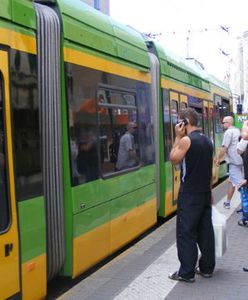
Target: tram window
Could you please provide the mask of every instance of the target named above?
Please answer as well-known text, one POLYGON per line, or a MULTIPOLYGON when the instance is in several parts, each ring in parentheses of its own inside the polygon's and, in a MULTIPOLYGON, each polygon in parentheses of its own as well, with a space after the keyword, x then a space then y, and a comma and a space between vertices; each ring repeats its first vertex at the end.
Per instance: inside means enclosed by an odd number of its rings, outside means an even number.
POLYGON ((187 108, 187 104, 185 102, 181 102, 180 107, 182 109, 183 109, 187 108))
POLYGON ((43 191, 41 156, 40 134, 39 121, 39 113, 40 107, 38 102, 37 89, 37 71, 36 56, 12 49, 10 52, 11 75, 11 103, 13 126, 13 141, 16 184, 16 197, 18 201, 29 199, 33 197, 42 195, 43 191))
POLYGON ((223 131, 222 125, 221 121, 222 121, 219 108, 218 106, 214 106, 213 116, 214 118, 215 132, 218 133, 222 133, 223 131))
POLYGON ((203 107, 203 119, 204 131, 205 135, 209 136, 209 112, 207 107, 203 107))
POLYGON ((197 127, 201 129, 202 131, 203 129, 203 125, 204 127, 203 123, 204 121, 203 120, 203 116, 202 109, 193 108, 197 111, 198 115, 198 122, 197 127))
POLYGON ((213 121, 213 110, 211 107, 209 110, 209 136, 213 143, 214 143, 214 136, 213 121))
POLYGON ((173 133, 174 139, 175 137, 175 126, 178 122, 178 102, 174 100, 172 100, 171 105, 172 103, 171 108, 171 115, 172 121, 173 133))
POLYGON ((163 119, 164 137, 164 143, 165 143, 164 147, 165 157, 165 161, 167 161, 169 160, 169 156, 172 146, 171 126, 171 117, 170 112, 169 99, 168 90, 163 90, 163 119))
POLYGON ((71 176, 73 186, 85 183, 99 178, 101 173, 106 177, 109 173, 116 174, 115 164, 110 162, 117 160, 114 157, 120 136, 126 129, 125 125, 121 121, 127 118, 130 121, 137 121, 138 128, 134 139, 138 158, 138 164, 141 160, 143 165, 154 163, 155 158, 153 132, 153 127, 151 121, 151 107, 150 86, 146 83, 99 71, 73 64, 66 63, 68 107, 70 142, 71 176), (77 166, 77 159, 81 135, 86 131, 91 135, 93 140, 97 142, 97 146, 98 158, 96 158, 94 163, 98 165, 98 169, 94 165, 95 174, 86 178, 85 174, 79 174, 77 166), (121 87, 121 89, 110 88, 110 84, 121 87))
POLYGON ((102 102, 98 100, 98 118, 99 122, 100 138, 101 169, 103 175, 110 175, 117 171, 121 171, 130 169, 139 165, 140 150, 138 130, 137 109, 135 95, 117 91, 110 91, 98 90, 98 97, 104 94, 103 98, 106 98, 108 104, 99 104, 102 102))
MULTIPOLYGON (((95 81, 99 79, 95 77, 93 70, 86 75, 81 67, 77 66, 68 65, 69 69, 67 74, 68 82, 68 98, 70 134, 70 148, 72 184, 77 185, 87 183, 95 180, 99 178, 99 163, 98 142, 97 119, 96 110, 95 81)), ((101 99, 103 102, 105 99, 101 99)))
POLYGON ((154 127, 152 123, 151 115, 152 105, 150 94, 150 89, 148 85, 144 86, 140 85, 137 91, 137 98, 138 126, 137 135, 138 133, 137 139, 139 142, 139 158, 143 166, 148 165, 154 163, 155 159, 154 131, 154 127))
POLYGON ((6 230, 10 221, 9 209, 8 190, 7 176, 6 167, 7 167, 6 160, 5 142, 4 135, 5 137, 4 118, 4 103, 3 82, 3 78, 0 73, 0 171, 0 224, 0 232, 2 232, 6 230))
POLYGON ((230 105, 228 100, 223 99, 222 102, 222 113, 223 117, 222 118, 225 116, 229 115, 230 113, 230 105))
POLYGON ((195 107, 191 107, 197 112, 198 116, 198 122, 197 127, 201 129, 202 131, 203 129, 203 121, 204 123, 203 118, 203 113, 202 108, 195 107))
POLYGON ((214 97, 214 108, 213 115, 215 128, 215 132, 217 133, 221 133, 223 132, 222 123, 221 124, 223 116, 224 118, 223 112, 222 101, 221 96, 215 94, 214 97))

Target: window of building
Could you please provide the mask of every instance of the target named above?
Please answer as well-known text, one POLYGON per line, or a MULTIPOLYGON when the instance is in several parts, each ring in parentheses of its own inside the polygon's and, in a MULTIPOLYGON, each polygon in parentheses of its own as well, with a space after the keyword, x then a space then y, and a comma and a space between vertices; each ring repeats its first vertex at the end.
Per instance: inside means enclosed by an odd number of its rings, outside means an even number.
POLYGON ((94 8, 98 10, 100 10, 100 1, 98 0, 94 0, 94 8))

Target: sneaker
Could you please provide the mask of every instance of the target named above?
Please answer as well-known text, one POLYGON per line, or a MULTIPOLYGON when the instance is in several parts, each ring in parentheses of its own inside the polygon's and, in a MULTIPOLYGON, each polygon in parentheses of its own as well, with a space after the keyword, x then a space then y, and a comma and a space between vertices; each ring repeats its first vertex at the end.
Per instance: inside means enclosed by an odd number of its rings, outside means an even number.
POLYGON ((239 209, 235 212, 238 213, 242 213, 243 211, 242 207, 241 209, 239 209))
POLYGON ((238 223, 239 226, 248 227, 248 220, 244 220, 243 218, 239 220, 238 223))
POLYGON ((195 273, 202 276, 202 277, 207 278, 211 278, 213 275, 213 273, 205 273, 201 272, 199 267, 196 267, 195 269, 195 273))
POLYGON ((168 277, 173 280, 182 281, 186 282, 191 283, 195 282, 195 278, 186 278, 179 276, 178 271, 175 272, 170 274, 168 277))
POLYGON ((226 209, 230 209, 230 203, 228 202, 224 202, 223 205, 224 208, 226 209))

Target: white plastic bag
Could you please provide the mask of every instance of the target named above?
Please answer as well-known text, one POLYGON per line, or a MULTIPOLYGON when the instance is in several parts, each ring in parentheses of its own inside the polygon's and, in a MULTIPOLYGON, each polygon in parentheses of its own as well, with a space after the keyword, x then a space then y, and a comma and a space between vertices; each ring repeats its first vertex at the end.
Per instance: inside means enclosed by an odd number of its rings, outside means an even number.
POLYGON ((221 257, 225 252, 227 248, 227 240, 226 223, 226 219, 225 215, 219 212, 215 206, 212 206, 212 220, 215 238, 215 253, 216 257, 221 257))

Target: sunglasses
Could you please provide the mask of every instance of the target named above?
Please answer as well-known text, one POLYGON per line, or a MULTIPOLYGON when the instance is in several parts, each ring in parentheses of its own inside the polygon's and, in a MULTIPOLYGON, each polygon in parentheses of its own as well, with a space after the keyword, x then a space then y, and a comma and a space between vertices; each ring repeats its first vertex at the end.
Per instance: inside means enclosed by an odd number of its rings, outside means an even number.
POLYGON ((223 124, 228 123, 230 123, 225 121, 223 122, 221 123, 223 124))

